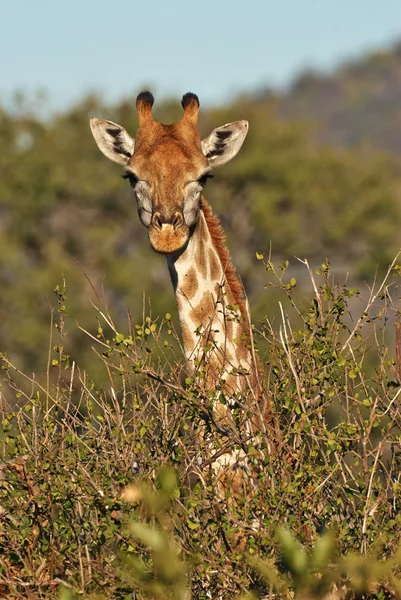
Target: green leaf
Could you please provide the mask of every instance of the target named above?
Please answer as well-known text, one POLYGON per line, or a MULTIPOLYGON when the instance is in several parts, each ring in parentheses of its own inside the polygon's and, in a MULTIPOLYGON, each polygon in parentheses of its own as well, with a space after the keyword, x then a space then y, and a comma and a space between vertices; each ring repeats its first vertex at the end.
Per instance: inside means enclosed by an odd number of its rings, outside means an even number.
POLYGON ((166 546, 166 540, 165 536, 163 532, 159 531, 152 527, 142 523, 138 522, 131 522, 130 527, 131 532, 143 543, 148 546, 154 551, 159 552, 163 550, 166 546))
POLYGON ((165 465, 161 467, 158 475, 158 479, 161 490, 170 496, 174 492, 177 487, 178 483, 177 477, 175 472, 173 468, 169 465, 165 465))
POLYGON ((324 535, 319 537, 316 542, 313 548, 311 555, 311 565, 316 569, 322 572, 326 568, 328 564, 333 558, 336 550, 336 546, 335 539, 333 532, 329 531, 324 535))
POLYGON ((280 545, 284 560, 292 574, 298 577, 306 576, 307 572, 307 555, 303 547, 289 531, 283 527, 279 527, 276 531, 276 536, 280 545))

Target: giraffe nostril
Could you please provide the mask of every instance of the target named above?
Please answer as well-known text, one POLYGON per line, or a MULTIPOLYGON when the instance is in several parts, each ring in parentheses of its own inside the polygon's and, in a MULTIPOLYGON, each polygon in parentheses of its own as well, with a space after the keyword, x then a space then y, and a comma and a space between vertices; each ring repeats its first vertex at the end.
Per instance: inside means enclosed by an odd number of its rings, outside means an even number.
POLYGON ((183 221, 183 217, 181 213, 180 212, 176 212, 172 220, 172 224, 174 228, 175 229, 176 229, 182 225, 183 221))
POLYGON ((159 212, 155 212, 152 218, 152 223, 155 228, 160 229, 161 229, 162 225, 163 225, 164 221, 160 213, 159 212))

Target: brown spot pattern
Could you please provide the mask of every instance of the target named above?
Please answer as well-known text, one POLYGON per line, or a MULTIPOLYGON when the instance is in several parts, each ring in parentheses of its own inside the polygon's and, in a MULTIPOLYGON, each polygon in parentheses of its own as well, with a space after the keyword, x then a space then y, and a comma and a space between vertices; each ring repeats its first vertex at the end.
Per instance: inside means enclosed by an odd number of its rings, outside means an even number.
POLYGON ((215 293, 218 300, 221 300, 223 296, 224 290, 223 286, 218 283, 217 282, 214 286, 215 293))
POLYGON ((197 275, 194 267, 191 267, 186 274, 180 290, 185 297, 189 300, 193 298, 197 291, 199 286, 198 281, 197 275))
POLYGON ((194 323, 199 323, 203 326, 207 325, 214 312, 215 308, 215 303, 211 294, 210 291, 205 291, 202 296, 201 300, 199 302, 191 311, 189 316, 194 323))
POLYGON ((234 358, 233 354, 229 351, 231 350, 226 350, 225 355, 226 360, 230 363, 231 362, 233 362, 234 358))
POLYGON ((226 390, 233 393, 241 391, 242 387, 242 385, 241 376, 237 374, 229 374, 226 378, 226 390))
POLYGON ((189 327, 184 323, 182 323, 181 326, 183 343, 186 351, 188 353, 194 352, 193 351, 195 347, 195 340, 194 335, 191 331, 189 327))
POLYGON ((234 325, 232 320, 228 319, 227 318, 225 322, 226 328, 226 339, 230 342, 234 341, 233 340, 234 325))
POLYGON ((206 279, 207 275, 207 268, 205 252, 205 245, 202 236, 200 236, 199 242, 195 259, 198 270, 203 279, 206 279))
POLYGON ((210 272, 210 278, 212 281, 216 281, 221 279, 222 271, 220 267, 216 253, 213 249, 209 250, 210 272))

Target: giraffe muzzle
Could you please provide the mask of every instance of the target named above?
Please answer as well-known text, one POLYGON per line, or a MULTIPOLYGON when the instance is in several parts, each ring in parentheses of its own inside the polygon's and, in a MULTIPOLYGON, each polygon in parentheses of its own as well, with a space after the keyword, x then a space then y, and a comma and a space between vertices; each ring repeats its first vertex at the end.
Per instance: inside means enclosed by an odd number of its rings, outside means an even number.
POLYGON ((149 234, 149 238, 152 246, 157 252, 164 253, 171 253, 181 249, 187 242, 189 235, 189 229, 184 220, 182 213, 177 211, 168 217, 157 211, 153 214, 151 223, 148 230, 149 234))

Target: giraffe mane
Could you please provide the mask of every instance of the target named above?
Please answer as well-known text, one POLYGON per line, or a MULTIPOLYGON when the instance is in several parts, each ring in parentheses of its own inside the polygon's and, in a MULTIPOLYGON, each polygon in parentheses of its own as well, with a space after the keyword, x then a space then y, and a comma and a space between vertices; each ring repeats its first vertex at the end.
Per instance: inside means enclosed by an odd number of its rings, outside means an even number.
POLYGON ((208 228, 216 250, 222 265, 228 285, 233 295, 235 303, 238 305, 245 328, 247 332, 250 325, 250 321, 245 298, 245 293, 243 285, 232 263, 230 253, 226 244, 226 235, 221 225, 219 218, 214 214, 212 209, 203 196, 201 197, 201 208, 205 217, 208 228))

